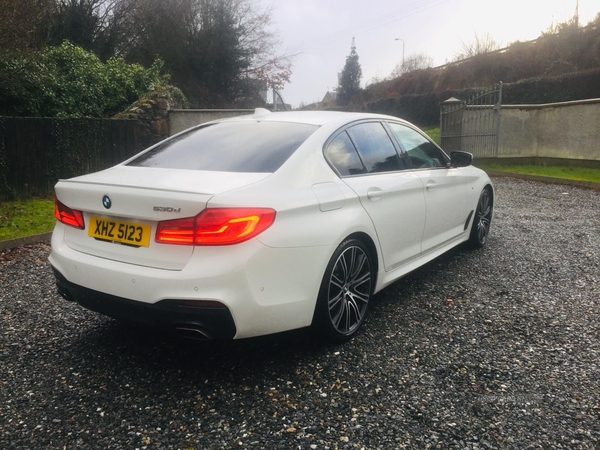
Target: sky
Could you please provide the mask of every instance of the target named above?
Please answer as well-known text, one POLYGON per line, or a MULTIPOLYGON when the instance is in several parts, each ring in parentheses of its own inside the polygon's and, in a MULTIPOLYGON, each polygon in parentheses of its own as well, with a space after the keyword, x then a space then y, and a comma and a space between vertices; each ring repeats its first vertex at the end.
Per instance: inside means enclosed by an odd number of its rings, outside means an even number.
POLYGON ((294 57, 291 81, 280 91, 285 101, 297 108, 302 101, 307 104, 322 100, 327 91, 337 87, 337 75, 343 68, 354 36, 363 74, 362 82, 363 86, 373 79, 387 77, 402 59, 404 39, 405 58, 417 53, 423 53, 433 58, 434 67, 450 61, 461 48, 462 42, 469 43, 474 41, 475 35, 482 36, 487 32, 503 47, 518 40, 523 41, 534 39, 553 24, 561 23, 573 17, 578 3, 580 24, 588 24, 600 10, 600 3, 595 0, 339 0, 259 0, 265 5, 273 5, 272 30, 278 34, 280 41, 279 54, 298 54, 294 57))

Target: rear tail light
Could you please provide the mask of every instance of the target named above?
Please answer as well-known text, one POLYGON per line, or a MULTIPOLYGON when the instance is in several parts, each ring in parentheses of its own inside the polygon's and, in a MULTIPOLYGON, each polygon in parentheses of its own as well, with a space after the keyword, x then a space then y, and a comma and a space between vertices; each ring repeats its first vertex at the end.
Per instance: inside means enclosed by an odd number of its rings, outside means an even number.
POLYGON ((158 222, 155 241, 160 243, 186 245, 229 245, 243 242, 256 236, 271 226, 275 219, 276 210, 265 208, 208 208, 195 217, 158 222))
POLYGON ((74 210, 61 203, 55 196, 55 207, 54 214, 58 221, 64 224, 80 229, 85 229, 85 224, 82 211, 74 210))

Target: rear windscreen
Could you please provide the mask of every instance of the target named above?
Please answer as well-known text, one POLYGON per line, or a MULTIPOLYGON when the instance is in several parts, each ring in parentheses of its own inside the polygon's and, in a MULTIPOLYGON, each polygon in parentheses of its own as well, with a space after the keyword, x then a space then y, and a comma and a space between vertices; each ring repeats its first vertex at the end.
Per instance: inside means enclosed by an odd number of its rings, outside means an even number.
POLYGON ((127 165, 132 166, 213 171, 269 173, 276 171, 290 156, 318 127, 313 125, 279 122, 225 122, 206 126, 186 132, 172 139, 167 140, 151 150, 135 158, 127 165))

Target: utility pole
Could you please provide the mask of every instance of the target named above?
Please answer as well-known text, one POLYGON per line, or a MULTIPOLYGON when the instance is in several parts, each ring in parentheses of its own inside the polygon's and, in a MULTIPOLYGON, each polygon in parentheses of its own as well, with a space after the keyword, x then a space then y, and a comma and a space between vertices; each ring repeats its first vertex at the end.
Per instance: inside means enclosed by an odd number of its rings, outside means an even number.
POLYGON ((404 67, 405 49, 405 41, 403 39, 399 38, 395 38, 396 41, 402 41, 402 67, 404 67))
POLYGON ((578 12, 579 0, 576 0, 575 20, 576 29, 577 28, 579 27, 579 16, 578 12))

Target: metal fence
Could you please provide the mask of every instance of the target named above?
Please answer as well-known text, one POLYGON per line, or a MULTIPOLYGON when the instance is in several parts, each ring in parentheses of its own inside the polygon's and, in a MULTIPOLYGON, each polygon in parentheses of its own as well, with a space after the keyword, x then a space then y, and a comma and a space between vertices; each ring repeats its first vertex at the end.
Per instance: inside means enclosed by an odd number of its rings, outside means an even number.
POLYGON ((442 148, 448 152, 459 150, 470 152, 476 157, 496 157, 498 153, 502 96, 502 82, 490 89, 481 92, 466 101, 453 98, 442 103, 440 107, 440 136, 442 148))
POLYGON ((142 150, 140 125, 136 120, 122 119, 60 118, 0 117, 0 200, 7 200, 18 196, 43 195, 51 193, 54 185, 60 178, 67 178, 104 169, 120 162, 142 150))

